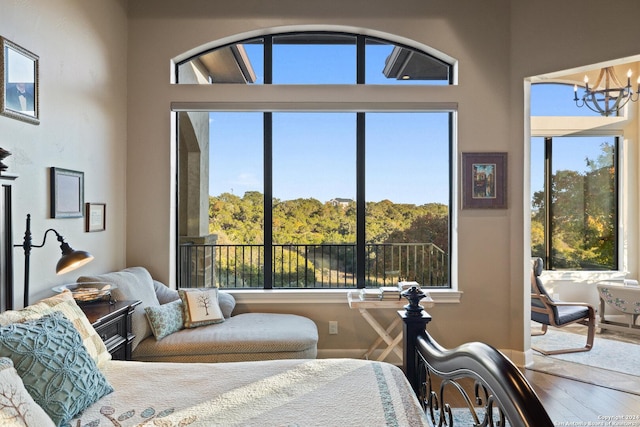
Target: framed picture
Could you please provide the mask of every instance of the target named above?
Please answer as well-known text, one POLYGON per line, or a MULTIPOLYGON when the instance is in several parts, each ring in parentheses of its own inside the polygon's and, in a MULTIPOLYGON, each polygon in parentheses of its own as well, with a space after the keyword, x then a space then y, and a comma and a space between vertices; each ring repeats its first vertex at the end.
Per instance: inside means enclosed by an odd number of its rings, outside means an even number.
POLYGON ((85 232, 91 232, 104 231, 106 228, 106 203, 86 203, 85 216, 85 232))
POLYGON ((51 202, 51 207, 50 212, 51 218, 69 218, 84 217, 84 173, 82 172, 52 167, 50 168, 51 202))
POLYGON ((0 36, 0 87, 2 92, 0 98, 0 114, 34 124, 39 124, 39 87, 38 83, 39 59, 36 55, 0 36))
POLYGON ((462 180, 463 198, 462 205, 463 209, 507 209, 507 153, 462 153, 462 180))

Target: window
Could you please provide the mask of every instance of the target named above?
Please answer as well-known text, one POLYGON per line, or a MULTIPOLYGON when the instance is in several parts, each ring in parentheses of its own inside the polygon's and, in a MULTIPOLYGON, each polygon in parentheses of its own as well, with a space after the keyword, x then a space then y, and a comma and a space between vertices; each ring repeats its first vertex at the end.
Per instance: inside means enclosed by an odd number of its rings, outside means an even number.
MULTIPOLYGON (((180 286, 219 286, 225 288, 352 288, 391 286, 402 280, 415 280, 424 286, 449 287, 450 250, 451 152, 452 112, 407 111, 381 112, 371 103, 371 111, 309 111, 267 112, 194 111, 179 113, 179 192, 178 197, 180 246, 179 251, 180 286)), ((180 83, 309 84, 410 84, 411 80, 426 84, 451 84, 451 66, 425 53, 374 38, 342 33, 286 33, 235 43, 202 54, 177 66, 180 83), (222 69, 233 69, 234 78, 223 77, 222 69), (230 61, 223 68, 219 62, 230 61)))
POLYGON ((317 32, 304 32, 272 35, 240 41, 207 51, 180 63, 175 69, 178 84, 328 84, 410 84, 450 85, 452 80, 451 65, 433 56, 409 47, 373 37, 352 34, 317 32))
MULTIPOLYGON (((618 165, 619 139, 615 136, 588 135, 588 130, 579 136, 536 136, 531 139, 531 204, 531 232, 532 256, 544 258, 546 268, 552 270, 614 270, 618 268, 618 165)), ((562 88, 567 85, 540 84, 532 86, 532 111, 544 112, 544 99, 551 105, 555 104, 556 99, 570 96, 567 91, 554 92, 553 88, 562 88)), ((572 110, 566 110, 563 114, 570 114, 572 110)))

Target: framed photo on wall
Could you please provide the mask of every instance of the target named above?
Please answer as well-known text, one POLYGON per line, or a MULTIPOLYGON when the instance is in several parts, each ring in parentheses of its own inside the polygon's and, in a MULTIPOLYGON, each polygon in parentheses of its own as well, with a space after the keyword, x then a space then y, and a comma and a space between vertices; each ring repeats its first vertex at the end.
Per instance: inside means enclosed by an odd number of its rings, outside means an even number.
POLYGON ((84 216, 84 173, 82 172, 52 167, 50 169, 51 204, 50 213, 51 218, 75 218, 84 216))
POLYGON ((91 232, 104 231, 106 228, 106 203, 86 203, 85 222, 85 232, 91 232))
POLYGON ((0 36, 0 87, 1 91, 0 102, 0 114, 34 124, 39 124, 39 84, 38 80, 39 66, 39 60, 38 56, 0 36))
POLYGON ((463 209, 507 209, 507 153, 493 152, 495 153, 462 153, 462 182, 463 196, 462 205, 463 209))

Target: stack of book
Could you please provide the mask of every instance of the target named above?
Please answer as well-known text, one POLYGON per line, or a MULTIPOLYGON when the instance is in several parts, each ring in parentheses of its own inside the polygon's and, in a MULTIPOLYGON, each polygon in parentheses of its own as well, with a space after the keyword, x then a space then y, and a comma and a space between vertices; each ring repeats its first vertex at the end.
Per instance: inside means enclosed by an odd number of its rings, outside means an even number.
POLYGON ((371 300, 380 300, 381 298, 381 291, 378 289, 367 289, 365 288, 360 291, 360 299, 364 301, 371 300))
POLYGON ((380 287, 380 299, 383 300, 400 300, 401 298, 401 292, 399 287, 380 287))

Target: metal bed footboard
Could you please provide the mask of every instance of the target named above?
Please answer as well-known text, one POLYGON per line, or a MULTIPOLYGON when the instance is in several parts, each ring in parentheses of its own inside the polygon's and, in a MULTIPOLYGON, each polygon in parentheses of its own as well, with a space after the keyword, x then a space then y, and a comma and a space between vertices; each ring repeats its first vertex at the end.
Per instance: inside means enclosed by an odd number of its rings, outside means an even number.
POLYGON ((412 288, 402 293, 410 301, 403 311, 398 312, 404 322, 403 368, 427 416, 435 426, 473 425, 477 426, 552 427, 553 423, 535 392, 520 370, 505 356, 492 346, 478 342, 467 343, 452 349, 446 349, 438 344, 426 331, 426 325, 432 319, 419 304, 419 300, 425 296, 418 288, 412 288), (468 389, 473 381, 473 392, 468 389), (454 406, 452 400, 458 403, 454 406))

